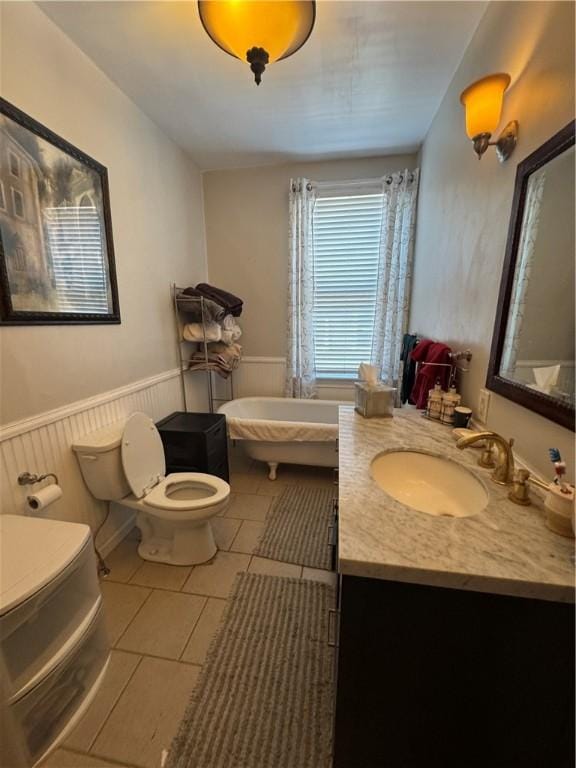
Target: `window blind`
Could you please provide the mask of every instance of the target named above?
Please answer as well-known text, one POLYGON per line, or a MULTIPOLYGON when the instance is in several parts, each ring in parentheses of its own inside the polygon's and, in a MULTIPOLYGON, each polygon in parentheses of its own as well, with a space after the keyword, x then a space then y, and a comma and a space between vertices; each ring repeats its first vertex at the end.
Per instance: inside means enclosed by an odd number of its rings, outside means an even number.
POLYGON ((83 313, 105 314, 110 311, 108 292, 107 268, 103 246, 100 216, 96 208, 87 206, 44 208, 44 213, 56 288, 63 311, 83 313))
POLYGON ((316 373, 319 378, 356 378, 359 363, 370 361, 374 326, 383 198, 383 194, 351 194, 344 196, 327 196, 316 199, 313 220, 314 281, 314 320, 316 373))

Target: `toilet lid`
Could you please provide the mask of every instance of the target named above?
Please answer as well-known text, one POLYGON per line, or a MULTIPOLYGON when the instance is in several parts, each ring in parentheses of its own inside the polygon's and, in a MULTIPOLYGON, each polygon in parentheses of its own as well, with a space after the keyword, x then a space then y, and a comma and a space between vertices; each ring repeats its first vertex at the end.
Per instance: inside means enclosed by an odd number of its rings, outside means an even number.
POLYGON ((127 421, 123 432, 121 450, 121 456, 124 473, 129 486, 136 498, 142 498, 148 490, 158 483, 165 475, 166 467, 163 445, 158 431, 152 420, 145 413, 136 412, 127 421))

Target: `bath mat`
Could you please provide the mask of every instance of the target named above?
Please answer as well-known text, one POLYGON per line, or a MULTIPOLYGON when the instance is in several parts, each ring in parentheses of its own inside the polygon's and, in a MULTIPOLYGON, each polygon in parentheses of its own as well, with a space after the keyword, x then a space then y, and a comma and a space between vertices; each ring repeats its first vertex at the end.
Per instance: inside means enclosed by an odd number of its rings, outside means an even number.
POLYGON ((334 649, 327 645, 328 611, 335 605, 335 590, 328 585, 313 581, 241 572, 237 578, 220 628, 212 642, 198 682, 169 753, 166 768, 330 768, 332 759, 332 727, 334 700, 334 649))
POLYGON ((329 528, 333 520, 332 500, 334 495, 332 490, 318 487, 288 487, 278 499, 267 519, 264 531, 254 553, 263 557, 320 569, 330 569, 332 552, 329 542, 329 528))

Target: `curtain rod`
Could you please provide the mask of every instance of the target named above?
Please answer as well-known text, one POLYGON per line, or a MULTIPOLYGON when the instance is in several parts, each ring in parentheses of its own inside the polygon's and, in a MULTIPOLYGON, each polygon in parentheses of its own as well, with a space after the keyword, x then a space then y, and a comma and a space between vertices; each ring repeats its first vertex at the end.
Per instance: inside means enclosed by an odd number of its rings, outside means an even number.
MULTIPOLYGON (((315 188, 320 190, 323 189, 332 189, 356 187, 377 187, 383 183, 390 185, 393 181, 396 174, 400 174, 399 182, 402 183, 404 179, 403 172, 397 172, 384 176, 360 179, 331 181, 308 181, 306 190, 310 191, 315 188)), ((408 183, 414 182, 416 171, 409 171, 408 183)), ((297 191, 297 185, 293 183, 292 188, 293 193, 297 191)))
MULTIPOLYGON (((313 182, 313 186, 318 188, 344 186, 367 186, 380 183, 384 181, 388 184, 392 183, 395 174, 387 174, 389 175, 361 179, 347 180, 313 182)), ((410 171, 408 179, 409 183, 414 181, 415 175, 414 171, 410 171)), ((400 172, 400 181, 403 181, 403 172, 400 172)))

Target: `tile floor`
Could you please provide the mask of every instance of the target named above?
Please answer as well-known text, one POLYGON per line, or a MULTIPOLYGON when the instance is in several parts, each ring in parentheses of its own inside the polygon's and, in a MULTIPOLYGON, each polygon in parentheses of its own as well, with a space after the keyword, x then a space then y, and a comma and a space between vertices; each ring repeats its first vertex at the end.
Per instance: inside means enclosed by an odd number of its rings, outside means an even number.
POLYGON ((318 485, 333 488, 333 470, 301 467, 280 467, 277 481, 269 482, 264 465, 252 463, 240 454, 232 457, 231 502, 222 515, 213 522, 219 552, 209 564, 193 567, 180 567, 144 562, 137 554, 137 530, 128 536, 106 559, 112 573, 101 584, 112 650, 110 663, 103 685, 83 719, 61 747, 49 756, 41 768, 160 768, 162 750, 169 747, 204 662, 209 645, 221 619, 229 592, 237 572, 243 571, 335 582, 335 575, 329 572, 266 559, 252 555, 275 497, 289 485, 318 485))

